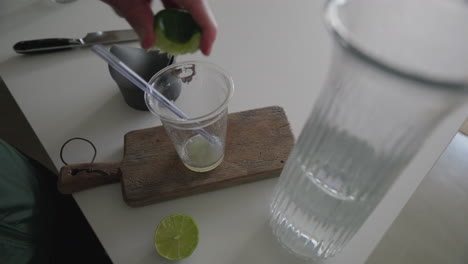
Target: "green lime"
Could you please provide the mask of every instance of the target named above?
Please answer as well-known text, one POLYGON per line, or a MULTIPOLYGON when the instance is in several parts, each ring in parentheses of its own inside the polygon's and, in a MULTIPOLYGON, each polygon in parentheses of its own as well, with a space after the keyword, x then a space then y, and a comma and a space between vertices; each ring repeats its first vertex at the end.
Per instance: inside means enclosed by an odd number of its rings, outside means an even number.
POLYGON ((156 36, 156 40, 153 47, 159 48, 162 51, 174 55, 189 53, 193 53, 199 49, 201 34, 201 30, 190 14, 185 10, 181 9, 170 8, 159 11, 154 17, 154 28, 156 36))
POLYGON ((197 225, 193 218, 191 216, 183 214, 176 214, 164 218, 159 224, 155 232, 154 242, 157 252, 163 257, 170 260, 180 260, 189 257, 193 252, 197 246, 199 239, 199 233, 197 225))

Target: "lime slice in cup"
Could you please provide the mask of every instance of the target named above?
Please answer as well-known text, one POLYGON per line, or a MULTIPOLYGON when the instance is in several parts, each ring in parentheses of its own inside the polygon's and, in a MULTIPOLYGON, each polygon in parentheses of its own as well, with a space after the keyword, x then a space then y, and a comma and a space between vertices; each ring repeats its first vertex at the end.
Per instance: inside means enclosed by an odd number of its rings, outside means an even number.
POLYGON ((159 224, 155 232, 154 240, 154 244, 158 253, 163 257, 170 260, 178 260, 186 258, 190 256, 196 248, 199 240, 199 233, 197 224, 191 216, 183 214, 176 214, 164 218, 159 224))
POLYGON ((153 47, 159 49, 162 51, 172 55, 176 55, 196 52, 199 48, 201 36, 201 30, 188 11, 181 9, 170 8, 159 11, 154 17, 154 29, 156 36, 156 40, 153 47))

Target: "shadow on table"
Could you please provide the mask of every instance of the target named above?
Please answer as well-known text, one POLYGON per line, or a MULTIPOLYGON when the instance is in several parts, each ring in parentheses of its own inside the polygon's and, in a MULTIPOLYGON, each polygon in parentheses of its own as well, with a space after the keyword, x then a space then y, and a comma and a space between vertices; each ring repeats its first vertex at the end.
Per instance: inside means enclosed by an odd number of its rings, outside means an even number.
POLYGON ((134 264, 144 264, 148 263, 161 264, 182 264, 184 260, 178 261, 174 261, 168 260, 160 256, 155 249, 156 248, 152 245, 149 245, 147 250, 149 254, 145 254, 143 258, 142 258, 138 261, 134 262, 134 264))
POLYGON ((4 32, 9 32, 16 29, 26 27, 33 25, 39 21, 45 19, 46 15, 56 12, 58 9, 67 8, 73 8, 70 6, 55 3, 50 0, 16 0, 14 4, 9 4, 10 8, 1 8, 3 4, 0 4, 0 14, 2 18, 2 23, 0 23, 0 29, 4 32))
POLYGON ((467 227, 468 209, 468 136, 458 133, 452 140, 449 145, 423 180, 408 201, 367 260, 365 264, 391 264, 396 263, 403 264, 422 263, 427 264, 450 263, 459 264, 468 263, 468 231, 467 227))
MULTIPOLYGON (((223 263, 224 264, 258 263, 283 264, 305 264, 305 261, 297 258, 290 254, 277 242, 270 229, 267 223, 264 223, 256 232, 249 235, 249 238, 242 249, 236 253, 237 257, 232 259, 232 261, 223 263)), ((194 262, 189 258, 178 261, 170 261, 163 258, 158 255, 153 246, 148 247, 148 254, 143 258, 134 263, 137 264, 150 263, 159 264, 188 264, 194 262)))
POLYGON ((267 222, 265 222, 255 233, 251 234, 241 251, 237 253, 237 258, 230 263, 225 264, 253 263, 271 263, 286 264, 284 263, 293 264, 303 264, 307 262, 292 255, 278 243, 267 222))
MULTIPOLYGON (((10 54, 6 56, 4 60, 0 61, 0 71, 7 84, 9 79, 13 79, 14 80, 25 75, 36 74, 39 70, 45 74, 49 73, 43 69, 45 69, 57 67, 67 61, 79 59, 91 52, 89 49, 84 48, 80 48, 64 50, 50 51, 41 53, 27 54, 17 54, 13 49, 13 45, 16 43, 11 43, 10 48, 11 46, 10 54)), ((36 83, 34 87, 15 87, 13 88, 23 90, 26 89, 44 89, 36 83)), ((54 78, 58 76, 50 75, 49 78, 54 78)), ((61 68, 61 70, 65 70, 67 68, 61 68)))
MULTIPOLYGON (((70 129, 79 132, 76 136, 88 139, 96 146, 98 154, 96 158, 96 162, 116 162, 121 160, 123 156, 124 138, 124 134, 132 130, 144 128, 157 125, 156 121, 157 119, 148 112, 138 111, 130 108, 124 101, 122 96, 116 88, 115 92, 112 94, 94 110, 90 112, 88 117, 81 122, 74 124, 75 129, 70 129), (100 153, 106 153, 105 157, 100 153)), ((89 152, 87 157, 76 157, 77 154, 70 156, 70 163, 74 163, 87 162, 90 158, 89 152), (76 158, 80 160, 71 160, 76 158)), ((57 143, 57 149, 68 139, 64 139, 57 143)), ((82 143, 85 147, 89 148, 88 144, 82 143)))

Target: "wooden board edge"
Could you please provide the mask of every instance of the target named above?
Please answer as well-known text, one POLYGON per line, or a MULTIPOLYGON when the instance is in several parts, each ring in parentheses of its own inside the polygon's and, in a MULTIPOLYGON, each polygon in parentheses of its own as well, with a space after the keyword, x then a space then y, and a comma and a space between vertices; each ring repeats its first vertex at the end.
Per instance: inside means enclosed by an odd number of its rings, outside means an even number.
POLYGON ((279 176, 283 168, 280 168, 275 170, 261 173, 255 174, 255 178, 250 175, 245 177, 235 178, 234 179, 222 182, 218 182, 204 186, 202 188, 192 189, 185 189, 181 190, 176 194, 174 194, 162 197, 149 197, 144 200, 137 200, 129 199, 123 194, 123 200, 131 207, 139 207, 156 203, 171 200, 195 195, 213 191, 220 190, 231 187, 238 186, 244 184, 255 182, 262 180, 274 178, 279 176))

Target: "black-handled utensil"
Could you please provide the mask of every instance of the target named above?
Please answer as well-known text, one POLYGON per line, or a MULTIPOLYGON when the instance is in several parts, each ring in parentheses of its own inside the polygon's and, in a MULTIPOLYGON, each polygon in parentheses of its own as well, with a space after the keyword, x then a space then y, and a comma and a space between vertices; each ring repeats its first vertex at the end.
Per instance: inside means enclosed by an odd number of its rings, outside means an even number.
POLYGON ((138 40, 138 36, 134 30, 117 30, 113 31, 102 31, 89 33, 83 38, 74 39, 70 38, 51 38, 31 40, 21 41, 15 44, 13 48, 17 53, 24 54, 39 53, 56 50, 60 50, 80 47, 84 47, 96 44, 105 44, 118 43, 138 40))

